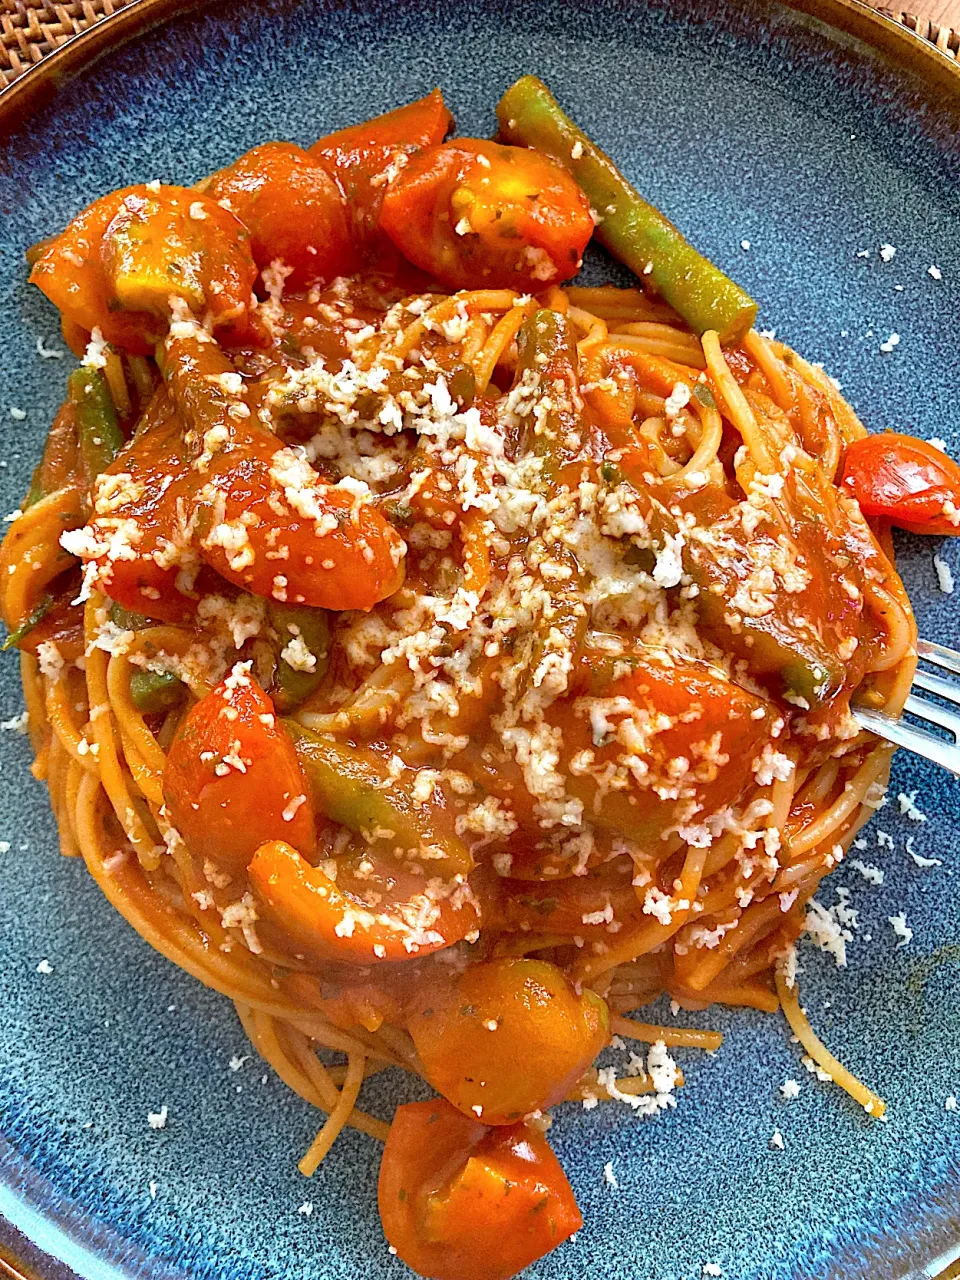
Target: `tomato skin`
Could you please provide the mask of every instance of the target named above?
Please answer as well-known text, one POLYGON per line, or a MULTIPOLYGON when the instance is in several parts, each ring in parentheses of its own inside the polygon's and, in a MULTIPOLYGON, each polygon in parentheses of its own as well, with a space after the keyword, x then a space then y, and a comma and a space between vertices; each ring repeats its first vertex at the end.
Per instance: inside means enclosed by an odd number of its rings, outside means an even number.
POLYGON ((429 149, 414 157, 386 190, 380 223, 401 252, 412 262, 452 288, 511 288, 536 293, 576 274, 594 226, 587 199, 570 176, 552 160, 526 148, 509 147, 478 139, 461 138, 429 149))
POLYGON ((193 309, 209 313, 215 325, 229 325, 237 335, 248 329, 248 309, 256 270, 243 225, 231 214, 195 190, 167 185, 154 190, 142 184, 106 194, 78 215, 40 256, 29 277, 72 323, 89 332, 97 326, 106 339, 135 353, 147 355, 166 330, 171 293, 184 298, 193 309))
POLYGON ((842 467, 841 486, 856 498, 865 516, 881 518, 916 533, 948 536, 960 534, 960 515, 949 516, 943 509, 949 502, 960 513, 960 466, 934 445, 906 434, 885 433, 860 439, 847 446, 842 467))
POLYGON ((267 918, 298 955, 308 954, 322 961, 338 961, 351 964, 404 963, 453 945, 479 926, 478 914, 469 904, 458 910, 445 901, 441 906, 439 918, 429 928, 430 939, 421 939, 413 949, 403 945, 415 935, 394 908, 397 901, 410 900, 423 891, 424 878, 387 866, 380 875, 379 867, 363 886, 358 883, 349 888, 331 880, 321 867, 314 867, 282 838, 260 845, 249 865, 249 880, 267 918), (376 909, 370 908, 356 890, 381 889, 376 909))
POLYGON ((418 994, 408 1016, 408 1026, 430 1083, 463 1113, 491 1125, 509 1124, 562 1100, 608 1041, 608 1014, 604 1000, 588 989, 578 996, 560 969, 542 960, 502 959, 471 965, 448 986, 439 986, 418 994))
POLYGON ((250 231, 252 256, 261 270, 277 258, 293 270, 287 282, 290 289, 301 289, 316 281, 350 273, 356 265, 347 225, 347 214, 339 189, 324 167, 301 148, 289 143, 273 142, 257 146, 211 178, 207 193, 214 201, 228 201, 228 207, 250 231))
POLYGON ((166 327, 158 318, 147 313, 126 312, 110 309, 111 289, 100 256, 100 249, 106 228, 120 208, 127 189, 109 193, 95 201, 72 220, 61 234, 50 243, 32 268, 29 280, 40 289, 67 319, 84 331, 99 327, 105 339, 137 354, 149 354, 166 327))
POLYGON ((668 664, 655 654, 635 657, 635 670, 611 682, 600 669, 594 671, 588 698, 570 699, 551 708, 551 720, 562 728, 564 756, 568 761, 581 751, 592 753, 590 771, 573 775, 568 787, 600 826, 639 840, 658 840, 671 809, 677 812, 695 803, 699 813, 713 813, 735 799, 744 785, 741 771, 724 767, 724 760, 751 762, 768 740, 778 713, 775 706, 731 683, 704 662, 678 658, 668 664), (655 721, 662 713, 671 722, 649 736, 640 754, 649 768, 642 784, 633 777, 626 778, 622 789, 599 790, 596 775, 615 766, 623 746, 615 739, 621 711, 611 710, 610 742, 597 746, 590 712, 597 707, 614 708, 619 704, 629 723, 625 708, 633 704, 641 721, 655 721), (689 770, 674 777, 670 764, 681 757, 689 763, 689 770))
POLYGON ((429 1280, 508 1280, 582 1227, 582 1219, 567 1178, 544 1137, 521 1123, 492 1130, 460 1114, 443 1099, 405 1105, 397 1108, 383 1154, 378 1187, 378 1204, 386 1238, 407 1265, 429 1280))
POLYGON ((317 849, 313 814, 309 799, 296 806, 297 797, 309 795, 293 743, 275 716, 272 702, 244 668, 249 664, 239 664, 227 678, 193 707, 179 728, 170 749, 164 774, 164 799, 171 817, 198 863, 208 861, 229 877, 241 876, 260 844, 275 837, 289 840, 310 857, 317 849))
POLYGON ((309 155, 320 163, 337 183, 345 198, 353 236, 358 244, 377 245, 380 210, 389 174, 422 149, 441 142, 454 123, 438 88, 424 97, 373 119, 338 131, 319 139, 309 150, 309 155))
POLYGON ((160 396, 148 412, 148 419, 137 436, 123 448, 94 485, 95 507, 89 523, 98 545, 106 550, 84 559, 98 562, 97 587, 118 604, 131 611, 176 624, 192 620, 196 610, 196 594, 181 591, 177 585, 181 569, 187 569, 186 579, 196 578, 197 559, 188 552, 170 555, 173 546, 184 541, 177 529, 189 516, 190 459, 183 442, 182 428, 165 396, 160 396), (130 532, 120 553, 111 558, 114 533, 125 528, 130 532))
POLYGON ((218 455, 198 493, 204 508, 200 525, 202 558, 220 575, 251 593, 289 603, 338 610, 366 610, 393 593, 403 581, 405 543, 379 512, 370 505, 358 505, 352 493, 318 482, 314 489, 324 519, 331 517, 335 527, 319 534, 315 520, 300 513, 281 497, 283 491, 272 476, 279 450, 276 436, 237 428, 233 445, 218 455), (217 544, 216 528, 223 525, 246 526, 248 553, 217 544))

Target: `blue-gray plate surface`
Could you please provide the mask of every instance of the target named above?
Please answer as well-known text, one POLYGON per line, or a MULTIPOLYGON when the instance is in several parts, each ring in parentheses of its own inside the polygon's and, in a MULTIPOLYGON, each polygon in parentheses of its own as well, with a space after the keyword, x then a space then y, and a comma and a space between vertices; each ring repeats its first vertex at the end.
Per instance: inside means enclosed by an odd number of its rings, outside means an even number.
MULTIPOLYGON (((15 509, 61 394, 69 359, 41 358, 37 339, 62 352, 55 312, 27 283, 22 251, 106 189, 150 179, 190 183, 260 141, 279 137, 300 143, 441 86, 464 134, 489 134, 497 96, 520 73, 540 73, 586 128, 694 241, 761 300, 761 322, 833 373, 871 428, 906 429, 960 447, 957 370, 960 305, 960 151, 926 90, 859 43, 779 7, 654 0, 643 8, 620 0, 450 3, 257 3, 247 0, 176 20, 89 69, 11 141, 0 178, 0 273, 8 300, 0 317, 0 503, 15 509)), ((648 1122, 619 1107, 559 1108, 552 1136, 585 1215, 584 1231, 531 1270, 544 1280, 586 1275, 621 1280, 694 1280, 710 1262, 734 1280, 913 1275, 960 1243, 960 1114, 944 1105, 960 1088, 960 784, 902 754, 895 765, 890 804, 871 822, 862 859, 884 870, 881 888, 847 865, 821 890, 827 904, 847 885, 859 917, 846 969, 807 945, 801 955, 804 1000, 814 1023, 840 1057, 888 1098, 888 1123, 875 1123, 839 1091, 807 1074, 780 1018, 716 1008, 694 1018, 727 1036, 715 1057, 680 1052, 687 1083, 676 1110, 648 1122), (901 814, 896 795, 915 791, 925 822, 901 814), (888 919, 903 912, 914 937, 901 947, 888 919), (779 1086, 799 1079, 799 1098, 785 1101, 779 1086), (938 863, 919 867, 910 850, 938 863)), ((44 787, 30 778, 27 741, 10 730, 0 736, 0 1213, 79 1275, 237 1279, 366 1280, 406 1273, 384 1244, 376 1212, 377 1147, 349 1132, 311 1183, 297 1173, 296 1160, 314 1133, 317 1115, 251 1058, 231 1069, 249 1050, 231 1007, 152 952, 102 899, 80 862, 61 860, 44 787), (146 1114, 168 1107, 166 1128, 150 1129, 146 1114)), ((931 542, 902 539, 901 562, 924 635, 956 644, 960 636, 953 599, 939 590, 931 542)), ((389 1073, 364 1088, 363 1104, 385 1116, 417 1087, 389 1073)), ((13 656, 0 668, 0 717, 15 717, 23 705, 13 656)), ((940 550, 960 577, 955 545, 940 550)))

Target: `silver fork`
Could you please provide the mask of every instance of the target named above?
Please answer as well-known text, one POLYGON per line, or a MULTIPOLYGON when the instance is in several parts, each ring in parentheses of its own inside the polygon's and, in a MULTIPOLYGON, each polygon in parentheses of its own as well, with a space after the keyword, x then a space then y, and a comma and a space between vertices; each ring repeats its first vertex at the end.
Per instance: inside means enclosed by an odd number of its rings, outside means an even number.
MULTIPOLYGON (((945 729, 952 734, 954 741, 950 742, 904 719, 896 719, 876 711, 855 707, 850 708, 861 727, 938 764, 960 776, 960 715, 932 700, 911 692, 906 701, 904 711, 922 721, 945 729)), ((917 667, 911 690, 919 689, 935 695, 960 708, 960 684, 917 667)), ((937 643, 918 641, 918 655, 920 659, 944 671, 960 676, 960 653, 937 643)))

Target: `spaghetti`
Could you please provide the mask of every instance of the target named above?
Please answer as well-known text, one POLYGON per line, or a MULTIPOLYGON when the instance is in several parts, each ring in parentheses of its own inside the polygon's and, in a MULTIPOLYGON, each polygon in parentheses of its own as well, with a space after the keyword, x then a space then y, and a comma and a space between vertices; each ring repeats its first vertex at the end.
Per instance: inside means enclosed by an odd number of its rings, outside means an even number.
POLYGON ((299 1168, 310 1176, 347 1124, 388 1143, 380 1201, 389 1238, 424 1275, 509 1276, 576 1227, 579 1216, 541 1135, 547 1107, 563 1098, 614 1099, 655 1111, 679 1079, 666 1046, 719 1047, 717 1034, 656 1026, 627 1017, 663 993, 692 1010, 717 1002, 783 1011, 812 1058, 876 1116, 884 1105, 827 1053, 802 1017, 788 959, 820 880, 840 862, 885 786, 892 749, 856 727, 850 698, 899 715, 914 675, 917 629, 882 526, 870 527, 843 479, 844 458, 867 433, 826 374, 748 325, 738 336, 685 319, 683 298, 633 289, 561 287, 582 249, 583 197, 549 157, 519 151, 512 177, 538 183, 555 208, 535 229, 517 217, 508 243, 483 201, 514 217, 512 195, 497 192, 503 147, 466 140, 440 145, 449 119, 431 98, 297 154, 297 148, 256 148, 259 211, 247 214, 227 170, 194 191, 137 189, 103 198, 39 256, 33 276, 64 309, 66 333, 84 359, 27 499, 0 552, 3 618, 19 644, 37 777, 47 781, 65 856, 81 856, 109 902, 163 955, 233 1001, 250 1042, 293 1090, 328 1116, 299 1168), (523 1129, 554 1202, 554 1240, 520 1217, 498 1258, 464 1261, 452 1211, 475 1208, 467 1172, 433 1206, 434 1244, 385 1191, 409 1175, 419 1113, 402 1107, 392 1129, 357 1106, 363 1079, 392 1066, 422 1074, 454 1104, 423 1104, 477 1177, 508 1167, 507 1133, 523 1129), (160 249, 196 277, 168 299, 130 226, 158 222, 160 249), (612 1033, 654 1045, 641 1069, 620 1079, 589 1064, 612 1033), (357 237, 369 264, 349 277, 310 262, 314 219, 330 244, 357 237), (457 232, 422 230, 417 201, 452 183, 457 232), (83 296, 82 308, 60 286, 66 243, 83 296), (347 158, 374 154, 380 169, 346 183, 347 158), (251 280, 244 224, 263 279, 259 305, 248 304, 251 280), (559 210, 572 245, 565 271, 556 262, 559 210), (75 258, 76 227, 107 247, 75 258), (383 226, 419 272, 390 253, 383 226), (467 181, 478 162, 493 190, 467 181))

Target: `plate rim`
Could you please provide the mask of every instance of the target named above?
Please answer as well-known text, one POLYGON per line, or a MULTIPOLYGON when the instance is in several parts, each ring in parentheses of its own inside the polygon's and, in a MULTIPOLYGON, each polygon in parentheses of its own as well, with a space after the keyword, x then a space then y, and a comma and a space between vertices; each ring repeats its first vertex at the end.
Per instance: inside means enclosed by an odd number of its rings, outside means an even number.
MULTIPOLYGON (((215 0, 136 0, 72 36, 0 91, 0 141, 7 141, 32 115, 55 105, 59 89, 90 69, 98 60, 135 39, 196 9, 214 9, 215 0)), ((960 60, 955 60, 921 34, 861 0, 778 0, 778 7, 785 7, 830 30, 861 41, 895 67, 911 70, 927 88, 946 95, 937 105, 960 120, 960 60)), ((56 1280, 49 1267, 56 1268, 57 1280, 77 1279, 77 1273, 60 1259, 46 1252, 8 1219, 0 1216, 5 1238, 0 1240, 0 1280, 56 1280)), ((960 1238, 948 1250, 901 1280, 960 1280, 960 1238)))
MULTIPOLYGON (((96 60, 127 42, 195 9, 212 8, 215 0, 137 0, 72 36, 0 91, 0 140, 5 139, 31 115, 54 102, 59 89, 91 66, 96 60)), ((779 0, 785 6, 833 30, 861 40, 896 66, 906 66, 931 88, 945 92, 949 101, 939 103, 941 109, 948 106, 960 123, 960 60, 956 60, 922 35, 897 21, 892 14, 877 10, 863 0, 779 0)))

